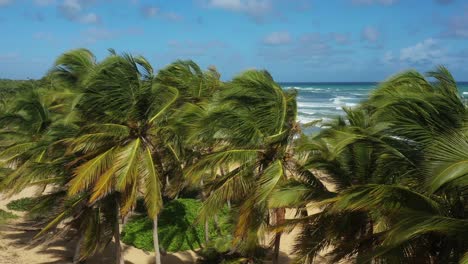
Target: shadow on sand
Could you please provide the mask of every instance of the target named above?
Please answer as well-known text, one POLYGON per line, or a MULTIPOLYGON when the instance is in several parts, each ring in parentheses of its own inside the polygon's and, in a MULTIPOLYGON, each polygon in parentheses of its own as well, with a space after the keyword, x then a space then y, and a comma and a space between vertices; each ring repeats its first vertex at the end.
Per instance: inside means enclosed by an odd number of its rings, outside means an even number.
MULTIPOLYGON (((3 237, 9 240, 11 245, 19 248, 30 249, 35 249, 36 254, 45 256, 45 259, 50 259, 50 261, 41 262, 41 264, 63 264, 72 263, 73 255, 77 241, 70 236, 60 237, 49 242, 45 240, 32 240, 38 231, 31 231, 29 225, 25 223, 15 223, 14 228, 11 226, 0 226, 0 230, 3 237)), ((122 245, 122 249, 126 259, 124 264, 154 264, 153 254, 126 245, 122 245)), ((114 242, 112 241, 102 252, 86 260, 85 264, 106 264, 115 262, 114 249, 114 242)), ((193 255, 188 252, 181 252, 174 254, 168 254, 162 257, 162 262, 166 264, 182 264, 195 263, 195 259, 193 255)), ((24 252, 27 254, 27 250, 24 252)))

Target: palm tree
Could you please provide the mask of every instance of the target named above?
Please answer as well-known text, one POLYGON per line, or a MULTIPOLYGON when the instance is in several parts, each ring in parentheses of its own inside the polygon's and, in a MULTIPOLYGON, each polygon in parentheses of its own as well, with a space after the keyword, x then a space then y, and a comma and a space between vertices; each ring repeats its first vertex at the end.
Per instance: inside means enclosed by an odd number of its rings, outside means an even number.
POLYGON ((62 104, 69 99, 60 94, 60 90, 52 89, 41 87, 30 87, 17 94, 15 99, 9 106, 6 112, 2 113, 0 117, 0 122, 2 125, 1 135, 2 133, 0 157, 2 167, 6 168, 8 173, 3 177, 0 184, 1 191, 12 194, 20 191, 30 184, 44 184, 60 182, 61 179, 54 177, 57 175, 43 174, 37 169, 40 165, 44 165, 62 156, 64 152, 64 148, 57 147, 52 151, 53 143, 62 138, 66 135, 73 134, 76 129, 72 124, 63 122, 65 116, 69 114, 67 109, 63 109, 62 104))
MULTIPOLYGON (((219 93, 215 94, 213 103, 193 108, 191 114, 195 121, 188 125, 191 132, 190 140, 211 147, 195 164, 187 168, 186 173, 193 183, 204 181, 207 187, 207 196, 200 218, 205 219, 212 217, 229 202, 236 205, 237 214, 234 235, 235 239, 234 243, 237 250, 251 255, 259 243, 258 238, 263 236, 268 224, 284 222, 284 207, 273 209, 273 219, 269 220, 269 211, 268 202, 273 192, 290 178, 287 171, 295 171, 291 157, 292 141, 298 130, 296 122, 296 93, 292 91, 284 91, 274 81, 268 72, 251 70, 243 73, 224 85, 219 93)), ((277 232, 274 241, 274 261, 277 262, 281 232, 277 232)))
MULTIPOLYGON (((177 100, 178 92, 175 88, 157 85, 154 81, 153 71, 149 63, 143 57, 135 57, 126 54, 121 56, 113 54, 98 64, 83 84, 84 88, 82 97, 78 106, 81 112, 90 123, 83 130, 81 135, 71 141, 70 152, 79 153, 76 167, 68 192, 71 196, 89 190, 91 194, 88 201, 91 205, 111 195, 115 198, 115 208, 120 208, 120 216, 125 216, 131 211, 136 202, 139 190, 143 190, 149 216, 154 220, 155 263, 160 263, 160 258, 157 231, 157 216, 162 206, 162 189, 160 179, 163 168, 158 150, 157 126, 158 118, 163 118, 166 110, 177 100)), ((124 263, 121 254, 118 221, 118 212, 114 221, 114 238, 116 245, 117 263, 124 263)))
MULTIPOLYGON (((425 183, 422 187, 417 189, 420 195, 435 205, 436 210, 424 210, 410 207, 412 200, 402 202, 404 213, 396 214, 398 220, 391 225, 382 246, 378 250, 377 256, 405 244, 415 247, 415 241, 425 241, 426 247, 431 248, 431 252, 424 252, 430 262, 457 262, 462 260, 463 253, 467 252, 466 235, 466 229, 468 222, 466 216, 466 187, 468 139, 466 132, 466 128, 468 117, 467 107, 463 103, 453 78, 446 68, 440 67, 435 71, 427 74, 437 81, 430 83, 421 79, 419 75, 407 78, 408 83, 418 84, 412 86, 424 88, 424 92, 417 97, 405 92, 408 99, 405 105, 398 103, 390 96, 387 104, 378 112, 387 111, 385 118, 396 125, 391 130, 394 135, 409 142, 422 150, 422 159, 417 165, 424 174, 420 179, 425 183)), ((404 92, 398 91, 392 95, 400 96, 404 92)), ((401 86, 405 87, 405 81, 401 86)))
MULTIPOLYGON (((75 50, 60 56, 56 68, 50 73, 61 83, 73 87, 78 94, 79 100, 75 107, 81 116, 87 116, 80 135, 67 141, 70 146, 68 151, 78 157, 69 165, 75 168, 68 192, 71 197, 83 192, 89 193, 88 202, 92 208, 98 205, 100 200, 112 196, 118 201, 116 208, 120 207, 120 215, 124 216, 132 209, 140 190, 144 191, 148 213, 154 220, 154 233, 155 255, 156 263, 160 263, 159 249, 157 233, 157 215, 162 205, 162 197, 164 190, 169 191, 170 183, 182 178, 182 168, 188 149, 183 147, 177 126, 171 125, 177 117, 179 108, 183 108, 185 104, 194 104, 206 100, 218 86, 219 76, 213 69, 204 74, 197 65, 190 61, 178 61, 168 66, 155 77, 150 64, 143 57, 135 57, 126 54, 119 56, 111 49, 111 55, 101 63, 97 64, 92 54, 85 50, 75 50)), ((117 218, 119 214, 114 214, 116 218, 114 222, 114 237, 117 252, 121 251, 117 218)), ((172 192, 177 192, 177 188, 172 187, 172 192)))
MULTIPOLYGON (((77 230, 79 234, 84 234, 86 228, 90 228, 94 225, 85 226, 81 223, 92 223, 86 219, 92 216, 87 212, 95 209, 86 206, 83 197, 78 196, 67 198, 65 185, 70 179, 71 171, 68 165, 75 157, 66 153, 66 140, 74 137, 79 132, 79 128, 83 123, 77 110, 76 105, 79 98, 79 92, 72 90, 76 83, 57 82, 57 76, 52 73, 39 81, 31 82, 35 86, 25 86, 17 91, 15 99, 8 102, 6 112, 2 112, 0 117, 2 125, 2 147, 0 154, 2 160, 3 174, 0 184, 2 193, 13 194, 18 192, 29 186, 42 186, 42 191, 48 186, 52 187, 47 194, 40 196, 33 211, 40 213, 41 217, 34 225, 44 228, 35 238, 48 234, 47 231, 61 224, 73 228, 62 228, 60 233, 77 230)), ((106 235, 97 232, 94 239, 87 239, 82 235, 76 251, 76 261, 81 260, 93 254, 103 245, 107 244, 106 235), (87 250, 80 250, 81 243, 87 250)), ((64 54, 59 58, 58 63, 70 54, 64 54)), ((100 208, 100 213, 109 211, 105 208, 100 208)), ((108 230, 103 224, 98 230, 108 230)), ((56 66, 63 70, 62 66, 56 66)), ((106 219, 105 215, 100 219, 106 219)))
MULTIPOLYGON (((358 109, 354 110, 346 109, 346 119, 339 118, 335 124, 330 124, 330 128, 325 129, 316 137, 311 139, 303 138, 298 144, 298 152, 305 151, 306 156, 303 167, 314 170, 313 174, 324 175, 321 180, 329 184, 325 190, 316 190, 316 186, 310 186, 309 194, 305 193, 307 186, 299 185, 295 188, 285 190, 275 199, 287 201, 283 196, 301 195, 291 202, 299 201, 298 206, 310 206, 318 203, 322 211, 291 222, 294 224, 301 223, 303 233, 298 239, 295 251, 300 261, 306 263, 312 263, 322 251, 330 246, 334 248, 329 254, 335 261, 364 253, 364 246, 371 242, 375 232, 374 227, 380 219, 379 215, 374 215, 352 210, 347 210, 346 206, 338 207, 344 210, 336 209, 341 194, 351 188, 368 184, 392 184, 403 179, 409 182, 413 179, 405 179, 405 173, 415 170, 414 165, 405 157, 417 155, 410 147, 401 147, 395 139, 385 133, 387 125, 380 123, 374 124, 365 110, 358 109)), ((309 175, 307 179, 318 179, 313 175, 309 175)))
POLYGON ((325 172, 338 189, 334 197, 325 199, 320 204, 324 211, 295 221, 303 224, 303 234, 298 238, 296 249, 299 261, 305 263, 312 263, 321 250, 331 245, 334 249, 328 254, 334 262, 344 258, 355 257, 359 261, 406 262, 410 263, 424 260, 429 263, 459 260, 467 248, 463 238, 466 228, 466 222, 463 218, 465 208, 464 201, 466 186, 460 186, 448 193, 446 189, 438 195, 436 191, 453 179, 457 182, 466 175, 466 136, 454 131, 466 131, 466 108, 461 101, 453 79, 444 67, 428 75, 438 81, 432 84, 415 72, 403 73, 382 84, 357 110, 347 110, 347 120, 339 119, 335 125, 321 132, 319 136, 302 147, 309 150, 307 166, 325 172), (431 183, 426 186, 420 182, 431 183))

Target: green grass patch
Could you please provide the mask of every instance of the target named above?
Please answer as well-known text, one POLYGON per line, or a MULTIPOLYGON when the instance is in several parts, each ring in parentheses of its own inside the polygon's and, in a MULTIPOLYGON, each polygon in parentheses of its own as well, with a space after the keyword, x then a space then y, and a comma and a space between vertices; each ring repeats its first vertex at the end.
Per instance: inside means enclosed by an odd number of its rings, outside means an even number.
POLYGON ((11 220, 18 218, 18 216, 14 214, 1 209, 0 210, 0 224, 4 224, 11 220))
MULTIPOLYGON (((167 203, 159 215, 158 226, 158 231, 160 247, 169 252, 175 252, 199 248, 204 241, 204 223, 195 224, 194 223, 203 204, 198 200, 192 199, 177 199, 167 203)), ((154 251, 152 234, 153 226, 152 220, 145 215, 131 218, 124 227, 122 234, 122 241, 125 243, 147 251, 154 251)), ((229 234, 231 228, 227 221, 227 209, 219 217, 219 226, 222 234, 229 234)), ((214 238, 218 236, 213 222, 209 222, 210 237, 214 238)))
POLYGON ((37 199, 36 198, 26 197, 27 198, 23 198, 15 200, 12 201, 7 204, 7 208, 10 210, 17 211, 25 212, 29 211, 36 205, 37 201, 37 199))

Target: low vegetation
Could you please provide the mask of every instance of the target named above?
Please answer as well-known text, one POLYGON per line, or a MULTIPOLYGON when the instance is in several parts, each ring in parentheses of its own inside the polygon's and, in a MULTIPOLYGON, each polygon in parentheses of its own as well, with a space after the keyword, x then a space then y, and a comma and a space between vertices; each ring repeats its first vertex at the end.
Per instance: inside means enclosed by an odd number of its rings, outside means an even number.
POLYGON ((37 199, 35 199, 30 197, 27 197, 23 198, 15 200, 12 201, 7 204, 7 208, 10 210, 17 211, 26 212, 31 210, 37 202, 37 199))
MULTIPOLYGON (((161 212, 159 218, 159 228, 158 233, 160 241, 160 248, 165 251, 169 252, 173 252, 198 249, 202 247, 205 241, 205 234, 204 223, 197 222, 197 217, 202 205, 201 201, 194 199, 177 199, 167 203, 167 204, 161 212)), ((144 250, 150 251, 154 251, 152 234, 153 226, 152 220, 145 215, 139 215, 130 218, 123 228, 122 237, 123 242, 144 250)), ((208 229, 209 241, 220 237, 229 236, 231 232, 228 222, 228 217, 227 210, 225 210, 218 216, 216 225, 213 220, 209 222, 208 229)))
POLYGON ((0 224, 3 224, 7 223, 12 220, 18 218, 18 216, 10 212, 8 212, 4 210, 0 209, 0 224))

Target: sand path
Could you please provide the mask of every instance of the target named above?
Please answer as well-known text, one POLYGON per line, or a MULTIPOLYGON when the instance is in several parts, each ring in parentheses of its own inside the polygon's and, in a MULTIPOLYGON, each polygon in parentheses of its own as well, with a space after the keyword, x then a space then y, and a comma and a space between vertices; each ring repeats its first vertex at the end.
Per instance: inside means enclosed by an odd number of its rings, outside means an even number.
MULTIPOLYGON (((7 226, 0 227, 0 264, 32 264, 71 263, 72 258, 76 241, 65 238, 51 242, 47 245, 32 246, 31 242, 35 232, 15 229, 11 228, 11 226, 19 228, 24 227, 21 219, 12 222, 7 226)), ((151 252, 147 252, 127 245, 123 245, 124 255, 126 264, 149 264, 154 263, 151 252)), ((182 264, 195 263, 196 259, 196 254, 192 251, 184 251, 163 256, 162 261, 163 264, 182 264)), ((291 233, 282 235, 281 244, 280 263, 290 263, 290 257, 289 257, 294 239, 298 232, 294 229, 291 233)), ((8 198, 0 194, 0 209, 8 211, 6 206, 10 201, 26 197, 31 197, 37 195, 35 187, 29 187, 18 194, 8 198)), ((103 253, 88 260, 87 264, 102 264, 113 263, 113 245, 109 245, 107 249, 103 253)), ((294 217, 294 211, 287 211, 287 218, 294 217)), ((12 212, 18 215, 23 216, 20 212, 12 212)))

